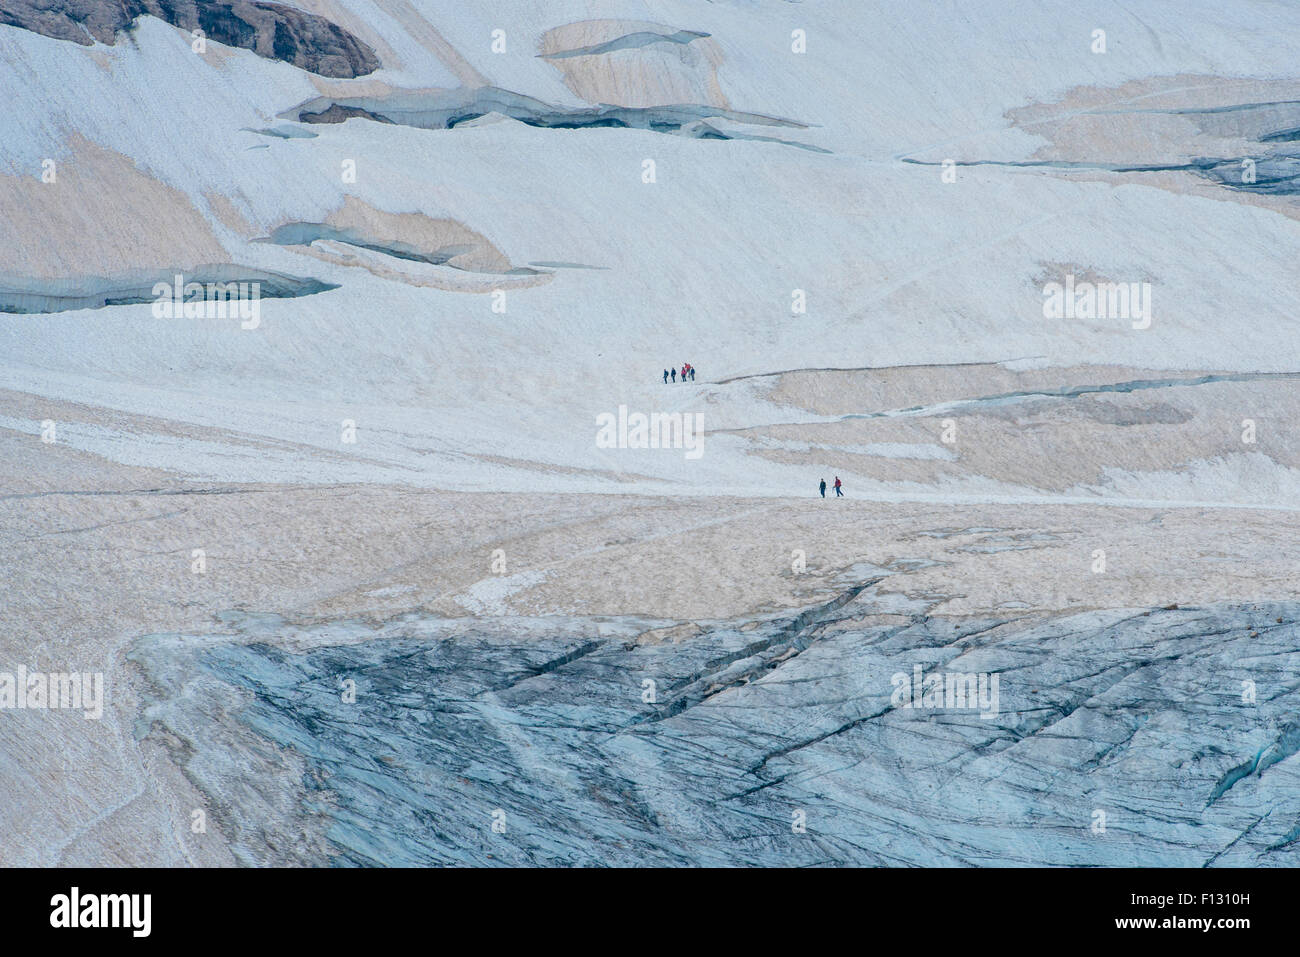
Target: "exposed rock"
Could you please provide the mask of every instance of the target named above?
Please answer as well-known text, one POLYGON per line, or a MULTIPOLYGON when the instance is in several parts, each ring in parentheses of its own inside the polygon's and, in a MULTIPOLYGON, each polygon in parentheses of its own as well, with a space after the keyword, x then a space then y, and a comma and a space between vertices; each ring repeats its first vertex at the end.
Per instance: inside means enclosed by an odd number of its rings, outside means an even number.
POLYGON ((140 17, 149 14, 187 31, 201 29, 208 39, 234 47, 252 50, 261 56, 281 60, 322 76, 348 78, 368 74, 379 68, 379 61, 370 47, 344 29, 319 16, 283 5, 242 0, 0 0, 0 22, 56 38, 89 45, 95 40, 110 45, 140 17))

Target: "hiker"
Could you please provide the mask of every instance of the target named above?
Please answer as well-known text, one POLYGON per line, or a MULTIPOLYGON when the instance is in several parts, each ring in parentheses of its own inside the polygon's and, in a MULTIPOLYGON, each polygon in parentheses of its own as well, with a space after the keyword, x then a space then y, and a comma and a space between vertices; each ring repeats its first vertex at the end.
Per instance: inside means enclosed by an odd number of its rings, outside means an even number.
POLYGON ((843 494, 841 490, 841 482, 837 475, 834 482, 834 490, 837 497, 843 497, 843 494))
POLYGON ((671 372, 673 382, 675 383, 676 381, 677 371, 676 373, 676 368, 674 367, 671 372))
POLYGON ((695 379, 695 371, 693 366, 689 366, 688 369, 691 381, 693 382, 695 379))
POLYGON ((668 384, 669 374, 667 368, 663 372, 663 380, 664 384, 668 384))
POLYGON ((820 482, 819 489, 822 498, 824 499, 827 486, 823 478, 820 482))
POLYGON ((687 369, 684 364, 681 371, 681 378, 683 383, 685 383, 687 378, 687 369))

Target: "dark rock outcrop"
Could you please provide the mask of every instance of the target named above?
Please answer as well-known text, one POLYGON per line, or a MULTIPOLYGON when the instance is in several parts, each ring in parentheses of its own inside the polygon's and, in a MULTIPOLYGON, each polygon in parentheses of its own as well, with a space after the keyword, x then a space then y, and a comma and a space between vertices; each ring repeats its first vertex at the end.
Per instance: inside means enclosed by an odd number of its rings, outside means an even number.
POLYGON ((253 51, 263 57, 284 61, 321 76, 347 78, 368 74, 381 66, 373 50, 354 35, 322 17, 279 4, 240 0, 0 0, 0 22, 52 37, 88 45, 96 40, 110 45, 141 16, 152 15, 186 31, 201 29, 209 40, 253 51))

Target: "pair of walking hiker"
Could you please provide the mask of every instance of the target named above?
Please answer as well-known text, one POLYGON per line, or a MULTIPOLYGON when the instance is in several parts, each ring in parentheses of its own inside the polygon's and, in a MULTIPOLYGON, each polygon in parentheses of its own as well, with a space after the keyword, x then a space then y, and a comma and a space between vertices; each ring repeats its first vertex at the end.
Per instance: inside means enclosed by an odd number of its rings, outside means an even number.
MULTIPOLYGON (((834 490, 837 497, 844 497, 841 488, 841 481, 837 475, 834 481, 834 490)), ((826 490, 827 486, 824 479, 821 479, 819 488, 821 497, 825 497, 826 490)))
MULTIPOLYGON (((690 381, 694 381, 695 377, 695 369, 688 363, 684 363, 680 371, 681 381, 686 382, 689 374, 690 381)), ((678 377, 678 370, 674 368, 671 370, 664 370, 663 375, 663 380, 666 385, 671 377, 674 384, 678 377)))

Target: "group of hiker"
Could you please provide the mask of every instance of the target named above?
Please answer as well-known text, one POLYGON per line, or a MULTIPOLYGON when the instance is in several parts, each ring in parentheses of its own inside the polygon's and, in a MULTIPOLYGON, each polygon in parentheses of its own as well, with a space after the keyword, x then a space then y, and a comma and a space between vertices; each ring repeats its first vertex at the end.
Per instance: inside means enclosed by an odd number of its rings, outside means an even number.
MULTIPOLYGON (((695 381, 695 369, 688 363, 683 363, 680 369, 674 368, 663 370, 663 381, 666 385, 671 381, 676 384, 680 376, 680 382, 695 381)), ((835 475, 833 489, 836 497, 843 497, 842 483, 839 477, 835 475)), ((822 498, 826 497, 827 484, 824 479, 820 479, 819 490, 822 498)))

